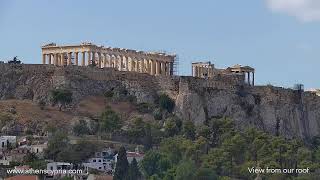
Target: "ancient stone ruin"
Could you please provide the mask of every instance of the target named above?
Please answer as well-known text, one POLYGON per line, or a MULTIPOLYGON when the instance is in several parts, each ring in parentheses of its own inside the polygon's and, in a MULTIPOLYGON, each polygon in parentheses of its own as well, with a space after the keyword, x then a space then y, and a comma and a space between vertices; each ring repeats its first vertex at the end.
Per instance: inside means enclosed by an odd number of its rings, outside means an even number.
POLYGON ((213 64, 209 61, 205 62, 196 62, 192 63, 192 75, 193 77, 206 78, 213 78, 219 76, 231 76, 238 75, 242 76, 243 81, 250 86, 254 86, 255 78, 255 69, 251 67, 247 66, 242 66, 238 64, 231 67, 229 67, 225 69, 219 69, 215 68, 214 64, 213 64))
POLYGON ((51 43, 46 45, 42 46, 42 64, 48 64, 58 66, 67 66, 71 65, 82 66, 88 66, 93 64, 100 68, 109 67, 115 68, 120 71, 131 71, 143 73, 147 73, 151 75, 164 75, 168 76, 173 75, 174 69, 174 62, 176 58, 176 55, 170 55, 165 53, 153 52, 148 52, 119 48, 115 48, 100 46, 95 45, 91 43, 83 43, 79 45, 69 45, 59 46, 54 43, 51 43), (79 57, 79 53, 83 54, 79 57))

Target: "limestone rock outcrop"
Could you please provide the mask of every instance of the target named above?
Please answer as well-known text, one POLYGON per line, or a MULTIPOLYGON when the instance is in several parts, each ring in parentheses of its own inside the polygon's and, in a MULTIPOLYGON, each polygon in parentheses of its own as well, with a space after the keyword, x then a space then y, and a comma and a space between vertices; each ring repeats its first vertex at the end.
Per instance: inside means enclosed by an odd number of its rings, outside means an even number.
POLYGON ((102 95, 108 91, 112 90, 117 91, 123 91, 135 97, 138 103, 142 102, 151 103, 155 102, 159 94, 164 93, 168 94, 176 102, 174 113, 184 120, 191 120, 197 125, 201 125, 207 120, 213 118, 229 117, 234 120, 238 128, 242 128, 253 126, 273 134, 279 134, 289 138, 293 137, 310 138, 320 134, 320 97, 310 93, 297 91, 269 86, 260 86, 250 87, 245 85, 239 84, 236 77, 228 78, 219 78, 207 80, 201 78, 169 76, 153 76, 146 74, 131 72, 122 72, 109 68, 100 69, 87 67, 76 66, 58 67, 47 65, 16 65, 0 64, 0 99, 8 99, 12 98, 21 99, 30 99, 36 102, 43 100, 49 103, 51 90, 57 88, 63 87, 69 89, 73 92, 73 103, 75 104, 85 97, 95 95, 102 95))

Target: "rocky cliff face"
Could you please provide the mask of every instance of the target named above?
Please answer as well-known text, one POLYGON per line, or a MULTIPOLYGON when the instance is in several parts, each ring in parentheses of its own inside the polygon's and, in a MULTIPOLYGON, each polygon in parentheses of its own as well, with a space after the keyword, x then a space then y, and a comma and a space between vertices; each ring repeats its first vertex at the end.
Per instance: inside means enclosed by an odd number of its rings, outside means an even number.
MULTIPOLYGON (((232 88, 221 88, 217 87, 211 88, 201 88, 189 86, 183 89, 179 89, 179 93, 176 101, 178 113, 185 119, 189 118, 200 123, 209 118, 231 117, 235 121, 239 128, 243 128, 251 126, 257 127, 262 130, 275 134, 282 135, 289 138, 294 137, 299 137, 304 139, 319 135, 320 131, 320 97, 310 93, 295 91, 290 89, 286 89, 269 86, 243 87, 240 86, 232 88)), ((189 84, 182 81, 180 83, 189 84)))
POLYGON ((269 86, 253 87, 244 86, 234 77, 225 79, 222 77, 210 80, 199 79, 190 77, 172 77, 152 76, 145 74, 130 72, 119 72, 112 69, 96 69, 85 67, 57 67, 45 65, 18 65, 14 66, 6 64, 0 64, 0 99, 7 99, 11 98, 22 99, 31 99, 34 101, 44 100, 49 102, 50 94, 50 90, 62 87, 72 90, 75 104, 85 97, 91 95, 101 95, 110 90, 124 90, 131 95, 135 96, 138 102, 154 103, 159 93, 166 93, 176 101, 175 113, 183 119, 193 121, 196 125, 200 125, 206 120, 211 118, 228 117, 233 118, 239 128, 254 126, 273 134, 279 134, 288 137, 292 137, 309 138, 320 134, 320 97, 311 94, 269 86))

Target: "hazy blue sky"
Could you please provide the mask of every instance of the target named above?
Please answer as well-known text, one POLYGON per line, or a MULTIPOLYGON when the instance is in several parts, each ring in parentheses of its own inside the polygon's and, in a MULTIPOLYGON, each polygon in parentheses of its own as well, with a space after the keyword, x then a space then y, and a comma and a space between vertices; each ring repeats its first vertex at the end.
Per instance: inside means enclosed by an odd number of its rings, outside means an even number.
POLYGON ((101 45, 142 50, 164 50, 178 54, 179 58, 179 73, 183 75, 191 75, 191 62, 199 60, 203 61, 209 60, 219 68, 222 68, 236 64, 248 65, 256 68, 256 78, 257 84, 265 84, 270 83, 281 86, 290 87, 297 83, 303 83, 307 88, 320 87, 318 74, 316 70, 320 68, 320 35, 320 5, 319 0, 196 0, 129 0, 125 1, 117 0, 91 1, 79 0, 75 1, 59 0, 0 0, 0 59, 5 60, 17 56, 26 63, 41 63, 41 45, 51 42, 59 44, 77 44, 83 41, 89 41, 101 45))

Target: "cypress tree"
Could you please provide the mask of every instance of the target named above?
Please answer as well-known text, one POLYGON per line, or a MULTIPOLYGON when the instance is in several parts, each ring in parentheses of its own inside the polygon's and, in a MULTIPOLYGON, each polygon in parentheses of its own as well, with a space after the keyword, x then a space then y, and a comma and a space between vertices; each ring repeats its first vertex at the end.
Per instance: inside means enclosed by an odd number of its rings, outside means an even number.
POLYGON ((130 180, 137 180, 139 179, 141 175, 138 167, 138 164, 135 158, 134 158, 130 165, 127 178, 125 179, 130 180))
POLYGON ((117 160, 116 167, 113 179, 116 180, 125 180, 126 177, 128 173, 129 165, 127 158, 126 151, 126 150, 122 145, 119 150, 117 160))

